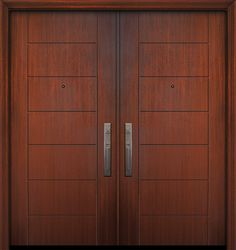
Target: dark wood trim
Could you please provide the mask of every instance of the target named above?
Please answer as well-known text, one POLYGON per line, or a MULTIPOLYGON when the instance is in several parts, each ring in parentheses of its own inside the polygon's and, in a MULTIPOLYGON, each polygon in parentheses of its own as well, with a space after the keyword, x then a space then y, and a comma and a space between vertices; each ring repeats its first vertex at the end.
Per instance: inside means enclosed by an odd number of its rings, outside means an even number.
POLYGON ((234 1, 232 0, 190 0, 192 1, 186 0, 147 0, 149 1, 141 0, 104 0, 101 1, 97 0, 42 0, 2 0, 7 4, 8 8, 15 9, 55 9, 53 8, 60 9, 101 9, 126 10, 135 10, 152 9, 150 10, 159 9, 161 10, 166 9, 203 9, 212 10, 227 9, 229 5, 234 1))
POLYGON ((0 202, 1 206, 0 213, 1 229, 2 231, 0 237, 1 238, 0 245, 0 249, 7 250, 9 246, 9 200, 8 186, 9 184, 9 179, 8 148, 8 142, 9 144, 8 135, 9 135, 8 130, 9 125, 8 120, 8 45, 8 8, 5 3, 1 0, 0 7, 0 21, 1 33, 2 39, 0 45, 0 54, 1 58, 0 63, 0 75, 1 79, 0 90, 0 100, 1 104, 0 117, 1 121, 0 128, 0 139, 1 143, 0 148, 0 159, 1 165, 0 167, 1 185, 0 202))
POLYGON ((100 1, 96 0, 0 0, 0 37, 2 38, 0 44, 0 108, 0 152, 0 250, 9 250, 9 194, 8 190, 9 182, 9 152, 8 148, 9 144, 9 129, 8 112, 9 108, 8 101, 8 90, 9 86, 8 81, 8 52, 9 48, 8 37, 8 21, 10 10, 25 9, 33 10, 42 9, 90 9, 99 10, 103 9, 112 10, 142 10, 146 9, 159 10, 227 10, 228 18, 228 74, 227 97, 228 103, 226 111, 227 115, 227 203, 228 210, 227 217, 227 250, 236 250, 236 218, 235 214, 236 204, 236 193, 235 188, 236 168, 235 164, 236 158, 236 147, 233 146, 236 139, 236 106, 234 88, 235 90, 236 76, 236 5, 234 0, 178 0, 127 0, 129 1, 121 0, 117 1, 107 0, 100 1))
POLYGON ((236 157, 234 144, 235 140, 236 131, 235 116, 235 92, 234 94, 236 75, 236 66, 235 62, 236 56, 235 52, 236 44, 236 30, 235 32, 236 24, 236 3, 234 2, 228 9, 228 74, 227 97, 228 101, 227 112, 227 158, 227 216, 227 250, 234 250, 236 246, 235 227, 235 204, 236 200, 235 185, 234 186, 235 180, 235 159, 236 157))

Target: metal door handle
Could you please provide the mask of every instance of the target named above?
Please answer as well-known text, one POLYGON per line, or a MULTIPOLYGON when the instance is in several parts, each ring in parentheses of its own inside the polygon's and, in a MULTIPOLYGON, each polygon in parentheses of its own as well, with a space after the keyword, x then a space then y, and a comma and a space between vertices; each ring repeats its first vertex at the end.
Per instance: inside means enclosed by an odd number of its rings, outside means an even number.
POLYGON ((125 123, 125 176, 127 177, 131 177, 132 175, 132 123, 125 123))
POLYGON ((111 176, 111 123, 104 123, 104 176, 108 177, 111 176))

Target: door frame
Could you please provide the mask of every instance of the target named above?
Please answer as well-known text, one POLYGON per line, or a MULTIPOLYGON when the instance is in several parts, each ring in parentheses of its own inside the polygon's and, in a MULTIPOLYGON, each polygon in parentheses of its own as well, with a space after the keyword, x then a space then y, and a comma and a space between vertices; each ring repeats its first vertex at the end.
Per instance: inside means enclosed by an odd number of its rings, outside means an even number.
POLYGON ((10 48, 9 41, 9 19, 11 11, 16 10, 196 10, 215 11, 220 10, 225 12, 227 16, 227 43, 226 50, 227 58, 226 63, 227 67, 226 86, 227 99, 226 116, 226 149, 227 155, 226 159, 227 179, 226 181, 227 185, 227 219, 226 217, 227 250, 236 250, 236 169, 236 76, 236 0, 147 0, 149 1, 141 0, 0 0, 0 250, 9 250, 9 238, 10 229, 9 226, 10 216, 9 212, 10 208, 9 204, 10 164, 9 149, 10 145, 9 122, 9 118, 10 114, 9 109, 9 90, 10 86, 9 77, 9 52, 10 48))

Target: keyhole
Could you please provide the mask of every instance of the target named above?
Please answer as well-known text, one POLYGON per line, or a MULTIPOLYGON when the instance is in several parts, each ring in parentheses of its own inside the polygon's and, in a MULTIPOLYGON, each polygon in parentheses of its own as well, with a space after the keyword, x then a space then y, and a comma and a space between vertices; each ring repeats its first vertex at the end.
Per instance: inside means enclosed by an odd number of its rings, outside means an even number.
POLYGON ((65 84, 63 84, 62 83, 61 88, 65 88, 65 84))
POLYGON ((174 84, 171 84, 171 88, 174 88, 175 87, 174 84))

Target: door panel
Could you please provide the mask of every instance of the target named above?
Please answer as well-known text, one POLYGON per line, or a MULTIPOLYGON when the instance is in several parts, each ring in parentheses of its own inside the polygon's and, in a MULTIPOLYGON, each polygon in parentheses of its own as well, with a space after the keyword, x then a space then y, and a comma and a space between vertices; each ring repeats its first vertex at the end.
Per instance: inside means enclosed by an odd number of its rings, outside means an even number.
POLYGON ((11 64, 11 146, 11 173, 11 245, 77 245, 116 244, 117 236, 116 173, 116 160, 115 156, 116 148, 116 67, 117 63, 116 38, 116 13, 82 12, 13 12, 11 22, 11 64), (111 177, 104 177, 104 167, 103 156, 104 140, 103 135, 105 122, 110 122, 114 131, 111 136, 111 146, 113 150, 111 159, 112 173, 111 177))
POLYGON ((43 217, 45 216, 35 217, 34 216, 29 218, 29 245, 96 245, 96 216, 71 216, 67 217, 61 216, 49 216, 43 217))
POLYGON ((140 234, 141 236, 140 243, 144 245, 166 245, 168 241, 168 245, 182 245, 184 241, 186 245, 207 245, 207 216, 176 216, 178 217, 172 216, 142 216, 141 219, 140 225, 141 230, 140 234))
POLYGON ((29 111, 88 111, 97 111, 97 97, 96 78, 89 78, 85 77, 81 78, 69 77, 49 77, 51 78, 43 77, 31 77, 28 82, 29 86, 29 111))
POLYGON ((190 12, 181 12, 181 14, 177 12, 158 12, 158 14, 154 12, 144 12, 139 14, 139 36, 140 42, 208 42, 208 16, 204 13, 198 12, 200 13, 195 12, 194 14, 190 12))
POLYGON ((95 112, 30 112, 29 117, 29 144, 96 144, 97 130, 97 121, 95 112))
POLYGON ((97 75, 97 48, 96 44, 86 43, 88 44, 77 44, 60 43, 48 44, 38 44, 34 43, 28 45, 28 76, 45 76, 49 77, 54 76, 88 76, 92 77, 97 75))
POLYGON ((142 112, 140 115, 140 144, 208 144, 208 114, 205 112, 142 112), (195 132, 198 131, 198 133, 195 132))
POLYGON ((148 145, 144 145, 140 146, 139 153, 140 178, 145 179, 197 179, 208 179, 208 146, 206 145, 148 145))
POLYGON ((29 179, 81 179, 96 179, 97 171, 97 154, 96 145, 36 145, 30 145, 29 148, 29 179))
POLYGON ((150 76, 148 77, 161 76, 208 76, 208 45, 204 43, 205 44, 181 44, 155 43, 140 43, 139 49, 140 53, 139 68, 139 73, 141 77, 150 76))
POLYGON ((50 12, 50 14, 43 12, 37 12, 29 13, 28 18, 28 29, 29 43, 33 43, 38 42, 42 43, 46 42, 67 42, 69 43, 74 42, 97 43, 97 17, 95 13, 87 12, 82 12, 70 11, 70 13, 62 12, 50 12))
POLYGON ((149 77, 147 78, 140 78, 140 111, 185 111, 187 110, 192 111, 208 111, 208 78, 192 78, 160 77, 159 78, 153 77, 149 77))
POLYGON ((225 13, 191 12, 138 12, 136 13, 121 13, 120 18, 120 58, 120 82, 121 86, 120 93, 121 112, 120 125, 120 148, 121 168, 120 217, 125 219, 120 226, 120 242, 124 244, 167 245, 225 245, 225 100, 225 13), (132 123, 133 132, 132 149, 132 176, 125 176, 126 163, 125 158, 124 126, 127 122, 132 123))

